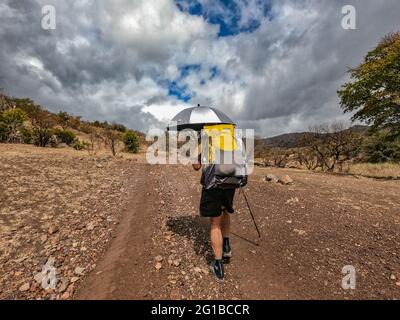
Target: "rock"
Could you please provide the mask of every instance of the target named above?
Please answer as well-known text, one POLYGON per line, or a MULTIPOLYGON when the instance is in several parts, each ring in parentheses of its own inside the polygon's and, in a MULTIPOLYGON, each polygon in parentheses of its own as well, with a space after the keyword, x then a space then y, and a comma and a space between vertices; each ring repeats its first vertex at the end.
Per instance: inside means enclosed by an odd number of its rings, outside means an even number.
POLYGON ((59 143, 57 147, 60 148, 68 148, 69 147, 68 144, 64 143, 59 143))
POLYGON ((72 277, 70 281, 72 283, 74 283, 78 281, 80 279, 77 277, 72 277))
POLYGON ((289 185, 293 184, 293 181, 291 177, 287 175, 285 175, 279 179, 279 183, 283 184, 284 185, 289 185))
POLYGON ((157 262, 162 262, 163 261, 163 257, 159 255, 157 256, 156 256, 154 260, 157 262))
POLYGON ((82 276, 84 275, 85 268, 80 267, 76 267, 74 271, 75 274, 82 276))
POLYGON ((396 277, 393 273, 390 277, 391 280, 396 280, 396 277))
POLYGON ((41 272, 39 273, 37 273, 34 277, 34 279, 37 283, 41 284, 43 279, 45 275, 41 272))
POLYGON ((277 183, 279 180, 279 179, 276 175, 272 174, 268 174, 265 178, 265 181, 277 183))
POLYGON ((42 244, 46 242, 48 238, 47 235, 43 234, 45 235, 41 235, 40 240, 42 244))
MULTIPOLYGON (((75 287, 74 288, 74 283, 73 283, 69 285, 66 291, 66 292, 70 293, 71 296, 74 291, 75 287)), ((72 282, 72 279, 71 280, 72 282)))
POLYGON ((70 293, 69 292, 65 292, 61 295, 60 299, 63 300, 68 300, 70 297, 70 293))
POLYGON ((297 233, 298 233, 299 236, 301 236, 305 234, 306 232, 307 231, 296 229, 292 230, 297 233))
POLYGON ((69 282, 67 278, 63 277, 62 279, 61 277, 61 285, 59 289, 58 290, 59 293, 61 293, 65 292, 68 287, 69 282))
POLYGON ((21 285, 19 289, 20 292, 25 292, 29 290, 30 288, 30 283, 26 283, 22 285, 21 285))
POLYGON ((157 262, 155 265, 155 268, 157 271, 161 269, 162 267, 162 266, 161 262, 157 262))
POLYGON ((202 271, 203 270, 199 267, 194 267, 193 271, 197 273, 201 273, 202 271))
POLYGON ((174 288, 173 290, 172 288, 170 295, 170 299, 175 300, 180 300, 181 296, 180 290, 178 288, 174 288))
POLYGON ((55 260, 55 258, 53 257, 49 257, 46 263, 47 266, 54 266, 55 260))
POLYGON ((89 222, 86 226, 86 229, 90 231, 94 229, 97 225, 98 224, 94 221, 91 221, 93 222, 89 222))
POLYGON ((99 164, 96 164, 96 167, 99 168, 103 168, 103 165, 99 164))
POLYGON ((35 282, 31 285, 30 290, 30 292, 35 292, 39 287, 39 285, 35 282))
POLYGON ((176 267, 178 267, 180 265, 181 261, 181 259, 176 259, 172 261, 172 265, 176 267))
POLYGON ((286 201, 287 204, 294 203, 299 203, 299 199, 296 197, 292 198, 291 198, 286 201))
POLYGON ((50 228, 49 226, 48 233, 50 234, 54 234, 58 232, 59 230, 58 226, 51 226, 50 228))
POLYGON ((399 286, 400 288, 400 282, 396 282, 396 286, 399 286))

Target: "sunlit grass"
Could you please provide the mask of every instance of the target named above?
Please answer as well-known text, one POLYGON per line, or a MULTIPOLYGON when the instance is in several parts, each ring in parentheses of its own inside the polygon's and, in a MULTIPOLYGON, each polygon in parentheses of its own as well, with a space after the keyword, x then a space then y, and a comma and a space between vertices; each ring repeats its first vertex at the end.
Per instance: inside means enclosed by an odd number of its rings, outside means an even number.
POLYGON ((388 177, 400 177, 400 164, 388 163, 377 164, 365 163, 355 164, 350 165, 349 169, 349 173, 351 174, 383 178, 388 177))

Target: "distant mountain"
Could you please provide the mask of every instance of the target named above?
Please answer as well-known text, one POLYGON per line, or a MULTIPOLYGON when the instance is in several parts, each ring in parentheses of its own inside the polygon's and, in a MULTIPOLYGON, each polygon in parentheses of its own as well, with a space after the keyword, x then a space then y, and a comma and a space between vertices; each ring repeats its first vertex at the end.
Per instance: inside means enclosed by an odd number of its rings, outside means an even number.
MULTIPOLYGON (((309 132, 303 132, 301 133, 291 133, 279 135, 277 136, 264 139, 261 139, 266 145, 267 146, 271 148, 293 148, 304 147, 304 145, 302 145, 302 138, 309 132)), ((360 125, 356 125, 346 130, 350 130, 358 132, 365 132, 367 131, 369 127, 367 126, 360 125)))

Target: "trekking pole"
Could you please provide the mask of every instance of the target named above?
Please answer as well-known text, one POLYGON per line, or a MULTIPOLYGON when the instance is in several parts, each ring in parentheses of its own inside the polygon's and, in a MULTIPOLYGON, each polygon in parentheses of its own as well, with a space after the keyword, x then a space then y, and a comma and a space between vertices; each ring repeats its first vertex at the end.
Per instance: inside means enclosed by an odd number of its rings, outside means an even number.
POLYGON ((243 195, 245 200, 251 216, 255 226, 256 230, 258 234, 259 239, 261 239, 261 235, 256 222, 251 208, 247 198, 242 187, 240 185, 240 189, 243 195))

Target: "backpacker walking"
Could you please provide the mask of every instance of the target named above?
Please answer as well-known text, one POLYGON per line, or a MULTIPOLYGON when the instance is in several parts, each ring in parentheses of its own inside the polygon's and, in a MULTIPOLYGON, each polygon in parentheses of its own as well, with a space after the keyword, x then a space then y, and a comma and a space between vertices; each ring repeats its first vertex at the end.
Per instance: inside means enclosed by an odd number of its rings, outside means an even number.
POLYGON ((200 212, 201 216, 210 218, 210 236, 211 244, 214 254, 214 259, 210 265, 210 269, 219 281, 223 281, 224 277, 224 263, 228 263, 232 255, 229 239, 230 231, 230 214, 234 213, 233 202, 236 188, 245 185, 247 181, 247 177, 242 174, 238 174, 238 167, 234 162, 234 158, 233 154, 237 148, 233 135, 233 126, 227 129, 226 126, 213 126, 213 129, 205 127, 206 139, 201 140, 207 142, 206 145, 202 143, 197 163, 191 164, 196 171, 202 169, 201 179, 202 189, 200 204, 200 212), (229 159, 230 163, 226 161, 223 159, 229 159), (232 155, 227 156, 228 152, 232 155))

